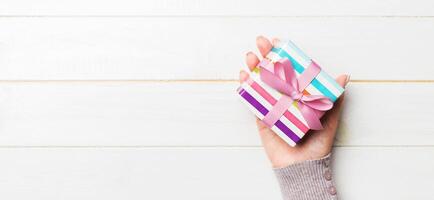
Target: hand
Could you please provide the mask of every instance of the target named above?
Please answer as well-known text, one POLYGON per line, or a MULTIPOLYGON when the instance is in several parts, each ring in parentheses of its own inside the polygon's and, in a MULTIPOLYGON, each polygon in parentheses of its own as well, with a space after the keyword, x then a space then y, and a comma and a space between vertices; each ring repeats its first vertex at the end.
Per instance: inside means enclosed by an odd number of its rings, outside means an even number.
MULTIPOLYGON (((343 105, 344 95, 342 95, 335 104, 332 110, 329 111, 321 118, 324 129, 317 131, 311 131, 294 147, 289 146, 286 142, 277 135, 262 122, 258 118, 256 121, 261 140, 267 155, 271 162, 274 168, 282 168, 292 164, 308 160, 320 159, 330 153, 331 151, 339 121, 341 110, 343 105)), ((271 51, 272 43, 263 36, 259 36, 256 41, 257 45, 262 57, 264 57, 271 51)), ((246 56, 246 62, 250 70, 252 70, 256 67, 260 60, 254 53, 250 52, 246 56)), ((340 75, 336 80, 343 88, 349 81, 349 75, 340 75)), ((240 82, 247 80, 249 74, 244 71, 240 71, 240 82)), ((273 44, 277 44, 278 40, 274 38, 273 44)))

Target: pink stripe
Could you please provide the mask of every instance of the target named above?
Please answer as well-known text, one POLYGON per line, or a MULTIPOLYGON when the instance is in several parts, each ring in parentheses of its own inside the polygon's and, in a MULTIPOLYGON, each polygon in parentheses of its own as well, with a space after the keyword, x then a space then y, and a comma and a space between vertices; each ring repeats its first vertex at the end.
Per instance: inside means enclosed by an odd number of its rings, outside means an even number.
POLYGON ((288 109, 292 104, 293 101, 289 96, 283 95, 282 96, 277 102, 269 111, 262 120, 262 121, 270 127, 272 127, 282 116, 288 109))
MULTIPOLYGON (((257 92, 272 105, 274 106, 277 102, 277 100, 272 97, 267 91, 254 81, 250 79, 248 82, 255 91, 257 92)), ((310 129, 302 123, 299 119, 290 112, 287 109, 283 115, 297 127, 304 133, 305 133, 310 129)))

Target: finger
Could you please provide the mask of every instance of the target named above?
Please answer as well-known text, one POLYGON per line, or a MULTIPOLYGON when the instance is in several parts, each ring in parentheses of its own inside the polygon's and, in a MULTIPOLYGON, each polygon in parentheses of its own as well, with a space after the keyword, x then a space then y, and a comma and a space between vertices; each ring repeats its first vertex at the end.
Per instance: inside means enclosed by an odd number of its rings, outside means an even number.
MULTIPOLYGON (((311 143, 317 143, 324 147, 318 149, 323 150, 324 155, 328 154, 331 150, 334 140, 337 128, 338 128, 339 120, 344 101, 344 94, 342 94, 338 100, 334 103, 333 109, 326 113, 322 118, 322 123, 325 128, 319 131, 315 131, 312 133, 307 135, 307 137, 304 141, 303 145, 309 148, 309 147, 313 146, 318 147, 318 145, 314 145, 311 143)), ((340 86, 345 87, 349 80, 349 75, 340 75, 336 80, 340 86)))
POLYGON ((341 75, 337 77, 336 80, 337 83, 344 88, 345 88, 345 87, 348 83, 350 80, 350 75, 341 75))
POLYGON ((246 71, 242 70, 241 70, 239 75, 239 79, 240 83, 244 82, 245 81, 249 78, 249 75, 246 71))
POLYGON ((246 55, 246 63, 250 70, 251 71, 257 66, 259 62, 259 58, 253 53, 252 52, 248 52, 246 55))
POLYGON ((324 126, 324 130, 331 130, 330 132, 334 133, 338 126, 338 123, 340 115, 344 101, 345 97, 343 93, 340 98, 334 103, 334 105, 333 109, 324 116, 324 121, 323 119, 324 126))
MULTIPOLYGON (((340 115, 341 112, 344 99, 344 94, 342 94, 340 98, 339 98, 337 102, 335 102, 334 107, 330 112, 328 112, 324 119, 324 124, 326 125, 325 129, 329 129, 334 130, 331 132, 335 133, 337 128, 340 115)), ((345 88, 345 87, 348 83, 350 79, 350 76, 348 75, 340 75, 336 80, 337 83, 341 86, 345 88)))
POLYGON ((256 40, 257 46, 262 56, 264 57, 271 51, 272 47, 272 45, 270 41, 266 38, 262 36, 258 36, 256 40))

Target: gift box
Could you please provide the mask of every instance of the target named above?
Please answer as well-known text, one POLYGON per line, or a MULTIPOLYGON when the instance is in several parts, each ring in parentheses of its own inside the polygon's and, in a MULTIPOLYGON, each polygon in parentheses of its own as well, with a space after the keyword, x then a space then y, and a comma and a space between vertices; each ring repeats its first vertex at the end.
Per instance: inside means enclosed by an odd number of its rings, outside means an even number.
POLYGON ((295 146, 310 129, 317 130, 322 129, 320 119, 326 111, 332 108, 333 104, 343 92, 343 88, 316 63, 291 42, 287 41, 275 45, 270 52, 251 73, 249 79, 241 84, 237 91, 243 102, 249 107, 251 111, 278 135, 291 146, 295 146))

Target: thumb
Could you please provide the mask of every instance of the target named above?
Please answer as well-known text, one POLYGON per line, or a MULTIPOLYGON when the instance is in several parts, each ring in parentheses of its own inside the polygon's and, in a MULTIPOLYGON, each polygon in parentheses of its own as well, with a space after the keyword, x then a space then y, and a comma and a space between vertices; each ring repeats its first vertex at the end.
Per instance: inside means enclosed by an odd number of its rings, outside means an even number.
MULTIPOLYGON (((328 133, 328 137, 333 141, 336 130, 338 126, 339 120, 345 97, 345 93, 343 93, 339 98, 335 104, 332 110, 327 113, 326 114, 323 119, 324 128, 324 132, 328 133)), ((350 75, 341 75, 336 78, 336 82, 341 86, 345 88, 348 83, 350 79, 350 75)))
MULTIPOLYGON (((307 139, 302 142, 302 145, 310 147, 314 146, 317 148, 314 144, 322 144, 323 148, 322 150, 324 155, 320 155, 320 157, 327 155, 330 151, 334 141, 334 139, 339 122, 340 115, 343 105, 344 99, 344 95, 343 93, 335 103, 332 110, 328 111, 321 119, 323 126, 324 124, 324 129, 316 131, 314 130, 315 134, 309 134, 307 139)), ((337 83, 343 87, 347 85, 350 79, 350 75, 340 75, 336 80, 337 83)))

